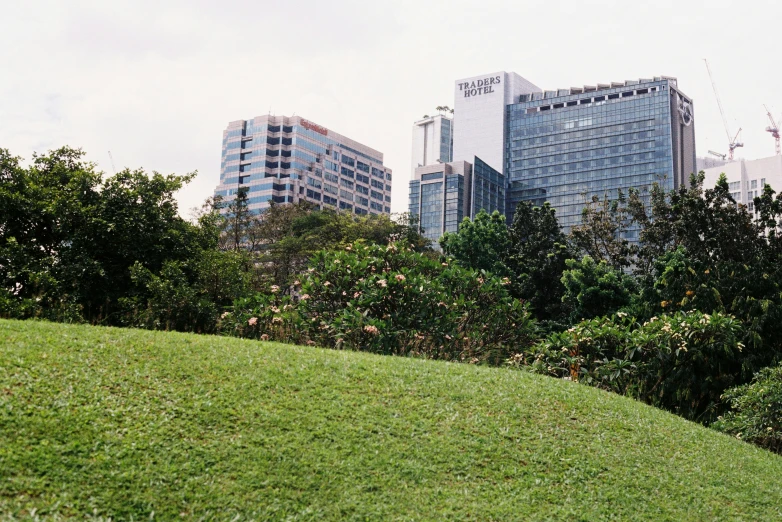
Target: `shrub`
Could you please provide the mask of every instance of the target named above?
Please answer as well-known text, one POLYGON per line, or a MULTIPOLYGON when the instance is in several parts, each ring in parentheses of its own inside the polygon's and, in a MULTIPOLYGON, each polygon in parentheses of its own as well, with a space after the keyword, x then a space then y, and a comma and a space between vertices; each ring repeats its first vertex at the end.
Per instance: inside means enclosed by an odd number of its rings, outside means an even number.
POLYGON ((308 271, 293 285, 295 298, 281 297, 279 290, 236 302, 233 312, 223 318, 222 331, 243 337, 264 338, 385 354, 418 356, 428 358, 500 364, 511 354, 522 350, 533 342, 536 329, 527 305, 511 297, 506 290, 507 282, 485 273, 462 268, 448 260, 439 260, 397 244, 382 246, 357 243, 340 252, 320 251, 312 258, 308 271))
POLYGON ((533 371, 568 378, 634 397, 656 406, 664 408, 690 419, 707 420, 714 417, 720 406, 720 396, 728 388, 742 381, 743 371, 740 355, 744 347, 740 342, 741 330, 740 323, 732 317, 721 314, 708 315, 697 312, 679 312, 670 316, 664 315, 641 324, 627 314, 619 313, 614 316, 584 321, 564 332, 551 335, 523 354, 519 354, 509 361, 515 365, 528 365, 533 371))
POLYGON ((266 293, 257 293, 249 297, 240 299, 234 303, 233 310, 224 312, 219 318, 219 329, 223 334, 261 340, 272 340, 293 343, 304 343, 308 341, 307 332, 302 327, 295 302, 289 295, 283 295, 279 287, 272 285, 266 293))
POLYGON ((782 365, 763 369, 754 377, 751 383, 729 389, 723 395, 723 399, 732 409, 712 425, 713 428, 778 453, 782 453, 782 365))

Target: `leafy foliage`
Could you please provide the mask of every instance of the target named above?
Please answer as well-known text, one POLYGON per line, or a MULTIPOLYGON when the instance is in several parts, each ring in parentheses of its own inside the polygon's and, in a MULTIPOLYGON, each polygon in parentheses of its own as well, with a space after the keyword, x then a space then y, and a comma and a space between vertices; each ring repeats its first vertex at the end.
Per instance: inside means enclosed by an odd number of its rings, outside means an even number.
POLYGON ((610 315, 630 305, 633 296, 638 289, 634 279, 621 271, 611 267, 604 260, 597 263, 589 256, 585 256, 579 261, 572 259, 566 261, 567 268, 562 277, 562 282, 565 287, 565 292, 562 299, 564 304, 571 310, 571 322, 575 323, 581 320, 610 315))
POLYGON ((755 375, 752 382, 745 385, 729 389, 723 394, 723 398, 730 406, 731 410, 711 426, 714 428, 778 453, 782 453, 782 365, 763 369, 755 375))
POLYGON ((444 253, 452 257, 463 267, 490 272, 501 277, 511 275, 504 261, 510 249, 510 238, 505 216, 495 210, 491 215, 482 209, 473 220, 466 218, 459 225, 458 233, 446 233, 440 240, 440 245, 444 253))
POLYGON ((653 318, 641 324, 627 314, 619 313, 613 317, 605 317, 583 321, 564 332, 552 334, 530 350, 511 359, 513 365, 528 364, 537 372, 567 378, 631 396, 694 420, 707 420, 719 413, 720 395, 742 379, 741 355, 744 347, 741 343, 741 325, 736 319, 722 314, 678 313, 653 318))

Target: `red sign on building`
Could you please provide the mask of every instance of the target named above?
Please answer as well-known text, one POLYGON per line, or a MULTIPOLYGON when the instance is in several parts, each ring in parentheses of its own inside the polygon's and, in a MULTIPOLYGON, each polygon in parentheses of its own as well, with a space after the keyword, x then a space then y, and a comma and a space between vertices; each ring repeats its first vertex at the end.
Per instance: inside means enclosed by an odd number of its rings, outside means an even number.
POLYGON ((328 135, 328 130, 323 127, 303 119, 302 118, 301 123, 304 128, 308 129, 326 136, 328 135))

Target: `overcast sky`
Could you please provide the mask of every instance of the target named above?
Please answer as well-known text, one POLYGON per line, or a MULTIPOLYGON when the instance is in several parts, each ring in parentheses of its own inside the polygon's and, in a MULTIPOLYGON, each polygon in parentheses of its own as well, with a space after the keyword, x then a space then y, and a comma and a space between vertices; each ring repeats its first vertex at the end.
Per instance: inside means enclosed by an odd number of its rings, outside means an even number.
POLYGON ((300 115, 385 153, 385 164, 394 170, 393 212, 406 211, 410 170, 412 122, 442 104, 453 106, 453 80, 501 70, 514 71, 545 90, 660 75, 678 76, 680 89, 694 99, 698 156, 710 149, 727 152, 727 139, 703 60, 709 58, 731 129, 744 128, 742 157, 755 158, 773 155, 773 140, 764 130, 768 123, 762 104, 768 104, 777 119, 782 112, 782 71, 779 58, 782 3, 769 1, 552 1, 520 2, 477 0, 326 1, 262 0, 69 1, 1 0, 2 26, 0 37, 0 146, 23 158, 66 144, 83 148, 102 170, 111 174, 110 149, 117 168, 130 167, 169 173, 199 172, 198 178, 178 195, 183 215, 211 194, 218 182, 222 131, 228 122, 263 114, 300 115))

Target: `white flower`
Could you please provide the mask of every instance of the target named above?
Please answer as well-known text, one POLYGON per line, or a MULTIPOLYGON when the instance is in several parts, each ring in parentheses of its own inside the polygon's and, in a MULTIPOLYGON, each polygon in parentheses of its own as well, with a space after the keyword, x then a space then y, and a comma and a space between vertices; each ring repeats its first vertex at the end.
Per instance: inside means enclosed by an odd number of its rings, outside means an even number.
POLYGON ((272 285, 270 288, 271 293, 277 293, 279 290, 280 289, 279 286, 275 285, 272 285))
POLYGON ((384 288, 387 286, 387 281, 384 279, 380 279, 375 283, 384 288))
POLYGON ((397 274, 395 277, 396 280, 401 282, 404 281, 405 281, 405 276, 401 274, 397 274))
POLYGON ((253 326, 257 324, 258 319, 256 317, 252 317, 248 320, 248 324, 251 326, 253 326))

